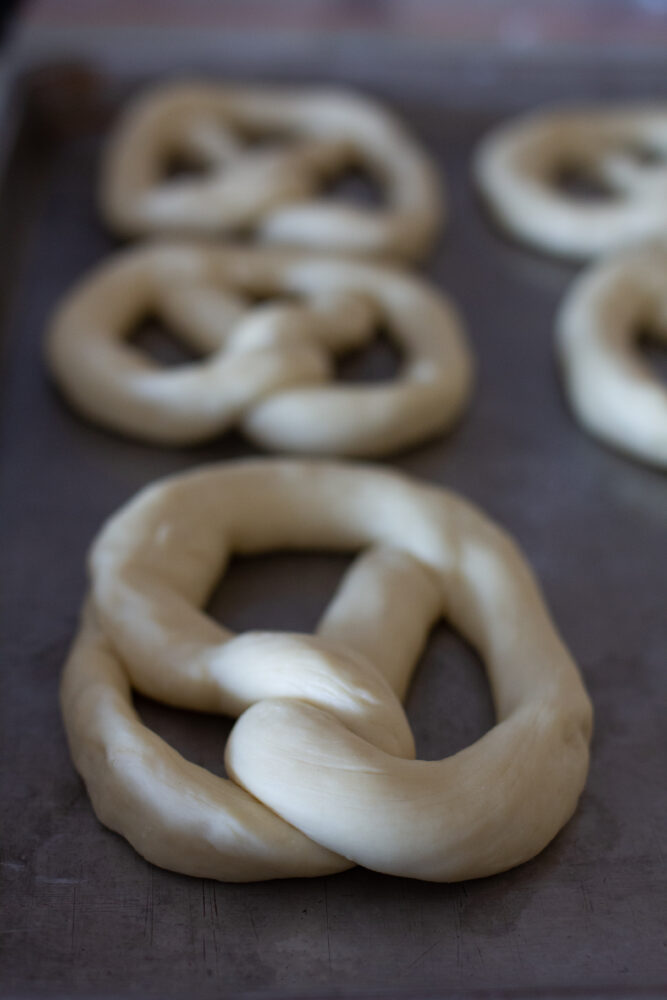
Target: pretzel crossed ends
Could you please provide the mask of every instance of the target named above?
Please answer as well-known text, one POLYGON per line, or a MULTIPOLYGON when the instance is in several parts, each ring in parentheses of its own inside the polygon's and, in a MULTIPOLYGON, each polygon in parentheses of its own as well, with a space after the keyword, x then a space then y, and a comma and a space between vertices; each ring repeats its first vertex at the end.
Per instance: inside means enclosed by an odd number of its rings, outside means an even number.
POLYGON ((555 631, 529 569, 511 540, 472 506, 443 489, 418 484, 397 473, 336 463, 254 460, 189 472, 146 488, 108 522, 91 548, 91 595, 63 677, 62 704, 72 755, 101 821, 125 836, 144 857, 163 867, 198 876, 234 881, 328 874, 358 863, 381 872, 436 881, 466 879, 505 870, 538 854, 572 814, 587 774, 591 708, 575 666, 555 631), (277 549, 360 551, 313 636, 264 632, 235 635, 208 618, 201 609, 230 556, 277 549), (476 743, 442 761, 417 761, 411 732, 401 702, 430 627, 443 615, 476 647, 487 666, 498 723, 476 743), (141 723, 131 703, 131 687, 173 706, 238 716, 225 751, 226 779, 188 762, 141 723))
POLYGON ((639 335, 648 329, 655 338, 667 339, 667 107, 664 103, 552 110, 533 114, 499 127, 481 142, 474 161, 478 183, 496 217, 509 232, 532 247, 575 260, 604 257, 592 264, 567 293, 557 319, 557 348, 566 392, 578 420, 596 437, 641 461, 667 470, 667 390, 636 349, 639 335), (578 176, 594 196, 589 198, 576 197, 558 182, 565 171, 578 176))

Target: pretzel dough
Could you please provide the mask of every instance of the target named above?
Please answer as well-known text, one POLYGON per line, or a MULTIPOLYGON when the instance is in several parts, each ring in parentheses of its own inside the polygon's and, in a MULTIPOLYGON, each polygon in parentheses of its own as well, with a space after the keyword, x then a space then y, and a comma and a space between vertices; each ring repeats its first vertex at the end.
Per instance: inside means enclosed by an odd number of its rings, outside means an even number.
POLYGON ((195 875, 233 881, 329 873, 357 863, 382 872, 436 881, 466 879, 501 871, 531 858, 545 846, 573 813, 587 773, 592 711, 576 668, 554 629, 530 571, 511 540, 468 503, 450 493, 383 470, 332 463, 256 460, 211 467, 177 476, 145 489, 106 524, 90 552, 92 601, 63 674, 62 703, 73 759, 86 783, 98 817, 158 865, 195 875), (200 611, 232 553, 246 554, 283 549, 363 551, 349 570, 313 636, 252 631, 236 637, 200 611), (442 614, 477 648, 487 665, 498 723, 475 744, 442 761, 418 761, 401 701, 429 629, 442 614), (130 685, 154 698, 182 707, 239 716, 224 754, 229 781, 188 763, 141 724, 131 706, 130 685))
POLYGON ((181 243, 149 245, 115 255, 74 288, 57 311, 47 338, 47 357, 52 373, 72 405, 97 423, 148 441, 166 445, 191 445, 217 435, 236 424, 255 442, 270 449, 354 455, 383 455, 445 430, 458 417, 470 393, 472 364, 458 317, 445 298, 415 277, 379 265, 275 249, 245 249, 181 243), (372 384, 330 385, 331 355, 369 341, 380 320, 405 357, 403 367, 395 380, 372 384), (202 360, 164 370, 125 340, 130 330, 145 314, 159 312, 191 346, 210 353, 202 360), (252 307, 249 296, 276 295, 276 303, 252 307))
POLYGON ((576 280, 566 296, 557 319, 557 348, 569 400, 579 420, 590 432, 604 441, 645 462, 667 469, 667 389, 638 352, 635 343, 643 328, 649 328, 667 342, 667 243, 666 239, 624 251, 597 264, 576 280))
POLYGON ((413 259, 426 253, 439 230, 444 212, 441 181, 429 160, 394 117, 372 101, 343 91, 243 87, 202 83, 164 85, 138 98, 122 115, 108 144, 102 170, 101 207, 108 224, 123 235, 172 234, 230 235, 249 230, 259 242, 413 259), (386 198, 386 208, 372 208, 315 196, 326 183, 349 167, 363 168, 378 182, 386 198), (179 156, 204 169, 204 176, 166 178, 169 161, 179 156), (247 143, 259 139, 270 143, 257 148, 247 143))
POLYGON ((590 257, 653 235, 667 233, 667 104, 578 108, 536 112, 495 129, 480 145, 474 163, 477 180, 495 215, 511 234, 539 249, 577 259, 590 257), (590 179, 602 183, 609 193, 607 197, 593 200, 575 199, 558 185, 558 174, 571 169, 584 171, 590 179))

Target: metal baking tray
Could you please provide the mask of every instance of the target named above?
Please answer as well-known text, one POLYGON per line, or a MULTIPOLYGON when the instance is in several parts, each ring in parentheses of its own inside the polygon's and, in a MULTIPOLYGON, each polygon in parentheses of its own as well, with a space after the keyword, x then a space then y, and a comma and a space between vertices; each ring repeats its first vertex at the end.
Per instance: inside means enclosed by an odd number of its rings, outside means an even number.
MULTIPOLYGON (((540 61, 470 53, 444 55, 393 42, 390 55, 366 38, 365 47, 298 49, 228 41, 216 63, 183 59, 171 69, 227 78, 345 82, 369 90, 401 113, 447 174, 451 209, 448 227, 424 271, 460 305, 477 359, 477 384, 471 406, 455 432, 392 459, 399 468, 459 490, 513 532, 536 570, 559 628, 579 663, 597 712, 589 783, 573 821, 538 858, 514 871, 463 885, 426 884, 356 869, 328 878, 231 885, 188 878, 153 867, 97 822, 67 752, 57 701, 59 675, 83 596, 85 551, 102 520, 146 483, 176 470, 252 453, 235 434, 190 451, 151 448, 89 426, 68 409, 48 382, 41 356, 42 336, 52 307, 74 279, 115 247, 96 215, 94 193, 101 142, 115 106, 143 81, 125 65, 40 65, 16 77, 8 103, 0 225, 2 300, 2 551, 3 559, 0 988, 6 996, 117 997, 325 996, 600 997, 665 995, 667 890, 664 864, 667 540, 667 479, 606 449, 577 429, 560 393, 553 357, 551 320, 575 269, 520 248, 496 231, 476 199, 468 171, 472 147, 492 124, 515 110, 563 98, 666 97, 667 80, 661 60, 606 64, 578 56, 540 61)), ((233 628, 312 629, 347 562, 342 556, 323 555, 260 557, 234 563, 211 604, 211 612, 233 628)), ((434 633, 407 699, 420 756, 436 759, 481 736, 494 720, 483 669, 475 653, 442 624, 434 633)), ((177 711, 138 699, 141 717, 190 758, 220 773, 229 720, 177 711)), ((352 377, 385 377, 395 361, 381 346, 344 367, 352 377)))

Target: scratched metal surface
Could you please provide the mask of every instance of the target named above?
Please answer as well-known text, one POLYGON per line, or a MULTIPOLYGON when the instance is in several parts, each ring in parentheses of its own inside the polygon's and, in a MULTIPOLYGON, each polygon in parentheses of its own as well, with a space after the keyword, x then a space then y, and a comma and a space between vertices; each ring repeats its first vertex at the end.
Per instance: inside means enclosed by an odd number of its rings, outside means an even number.
MULTIPOLYGON (((667 480, 600 447, 576 429, 561 399, 552 361, 551 320, 572 269, 514 247, 493 230, 476 203, 467 168, 471 148, 487 127, 508 111, 560 97, 592 97, 634 93, 666 95, 663 67, 645 62, 624 75, 581 61, 550 65, 458 62, 454 73, 437 61, 345 59, 325 48, 295 61, 229 47, 222 67, 229 76, 338 79, 369 87, 408 115, 411 125, 448 173, 452 208, 450 225, 426 270, 459 302, 480 368, 473 404, 456 432, 396 458, 398 467, 461 490, 514 532, 537 570, 556 620, 579 663, 596 706, 596 730, 590 781, 575 818, 540 857, 512 872, 463 885, 431 885, 355 870, 326 879, 233 885, 190 879, 152 867, 97 822, 69 761, 57 705, 58 678, 83 594, 85 550, 103 518, 145 483, 174 470, 249 453, 236 436, 187 453, 155 450, 91 428, 67 410, 47 382, 40 357, 40 340, 48 314, 69 283, 114 245, 94 214, 93 188, 106 107, 128 82, 57 73, 18 88, 14 102, 19 130, 4 180, 0 225, 3 250, 3 450, 2 813, 0 986, 5 996, 66 996, 377 995, 659 996, 665 983, 665 700, 667 480)), ((422 757, 440 757, 472 741, 493 722, 483 671, 475 655, 443 626, 435 631, 409 695, 408 709, 422 757)), ((326 555, 249 560, 234 566, 212 602, 212 612, 233 627, 311 629, 347 561, 326 555)), ((192 759, 219 772, 229 721, 170 710, 141 700, 143 718, 192 759)), ((391 358, 380 349, 348 366, 349 373, 379 378, 391 370, 391 358)))

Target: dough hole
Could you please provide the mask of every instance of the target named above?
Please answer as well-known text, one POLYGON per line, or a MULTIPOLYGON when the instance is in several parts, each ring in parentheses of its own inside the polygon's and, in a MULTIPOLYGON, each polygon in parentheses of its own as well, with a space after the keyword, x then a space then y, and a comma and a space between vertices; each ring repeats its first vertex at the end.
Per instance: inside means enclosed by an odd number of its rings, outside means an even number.
POLYGON ((351 168, 334 176, 329 183, 324 186, 323 191, 324 196, 333 201, 339 201, 345 203, 373 208, 386 208, 388 203, 380 185, 373 178, 370 173, 359 168, 351 168))
POLYGON ((438 760, 456 753, 483 736, 495 723, 494 709, 489 685, 482 661, 472 647, 462 639, 458 633, 442 621, 432 630, 413 677, 406 701, 406 713, 414 735, 418 760, 438 760), (443 714, 442 707, 446 704, 448 710, 443 714))
POLYGON ((131 328, 126 341, 165 368, 175 367, 200 360, 205 354, 197 351, 182 338, 177 331, 164 321, 162 317, 156 312, 149 312, 131 328))
POLYGON ((663 150, 655 146, 637 143, 629 146, 625 152, 639 164, 649 167, 658 166, 667 163, 667 150, 663 150))
POLYGON ((255 630, 313 632, 353 557, 328 553, 281 553, 233 558, 205 608, 209 616, 236 632, 255 630))
POLYGON ((384 326, 379 326, 372 341, 363 347, 345 353, 338 358, 335 365, 335 377, 337 381, 351 383, 387 381, 398 377, 402 361, 402 355, 384 326))
POLYGON ((234 723, 233 719, 221 715, 195 712, 165 705, 134 692, 133 704, 143 724, 189 761, 221 777, 227 777, 224 765, 224 748, 234 723))
POLYGON ((165 182, 187 180, 204 177, 210 172, 210 168, 202 161, 194 157, 181 152, 175 153, 164 162, 161 178, 165 182))
POLYGON ((618 195, 614 188, 596 173, 594 169, 582 164, 566 163, 558 167, 554 176, 554 182, 556 189, 572 200, 584 202, 608 201, 616 199, 618 195))
POLYGON ((667 384, 667 327, 662 330, 651 324, 642 324, 637 328, 635 336, 637 344, 645 361, 651 366, 651 370, 667 384))

